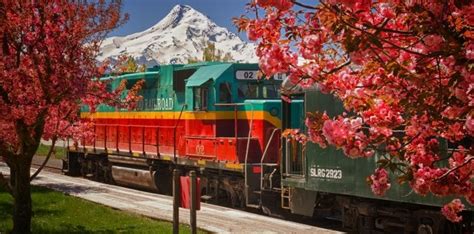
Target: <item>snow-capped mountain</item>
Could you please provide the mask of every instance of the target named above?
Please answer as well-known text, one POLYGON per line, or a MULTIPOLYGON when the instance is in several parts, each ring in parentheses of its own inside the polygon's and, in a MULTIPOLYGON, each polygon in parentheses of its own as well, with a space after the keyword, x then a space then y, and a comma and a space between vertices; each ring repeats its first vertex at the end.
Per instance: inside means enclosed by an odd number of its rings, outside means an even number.
POLYGON ((189 58, 201 58, 207 42, 209 41, 215 44, 216 48, 221 50, 226 53, 230 53, 234 61, 239 62, 256 62, 255 49, 254 44, 244 42, 235 34, 222 27, 218 26, 206 16, 187 5, 176 5, 168 14, 166 17, 150 28, 144 31, 121 37, 111 37, 104 40, 101 47, 101 52, 98 57, 99 61, 108 58, 115 58, 121 54, 125 53, 135 58, 139 64, 145 64, 149 65, 177 63, 187 63, 189 58))

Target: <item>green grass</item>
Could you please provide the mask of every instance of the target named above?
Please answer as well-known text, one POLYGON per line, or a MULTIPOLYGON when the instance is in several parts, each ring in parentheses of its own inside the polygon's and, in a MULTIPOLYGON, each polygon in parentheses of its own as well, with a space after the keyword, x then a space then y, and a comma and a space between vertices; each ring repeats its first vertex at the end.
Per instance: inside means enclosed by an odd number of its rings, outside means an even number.
MULTIPOLYGON (((32 187, 33 208, 32 229, 32 233, 172 233, 172 223, 163 221, 159 221, 121 211, 115 210, 104 206, 47 189, 39 187, 32 187)), ((8 233, 12 228, 12 214, 13 208, 11 196, 0 187, 0 233, 8 233)), ((181 233, 190 233, 189 226, 181 225, 180 228, 181 233)), ((199 231, 202 234, 207 232, 199 231)))
MULTIPOLYGON (((51 146, 42 144, 40 144, 36 152, 36 155, 39 156, 47 156, 51 146)), ((52 156, 57 159, 61 159, 65 157, 65 154, 66 150, 64 147, 56 146, 55 147, 55 151, 53 155, 52 156)))

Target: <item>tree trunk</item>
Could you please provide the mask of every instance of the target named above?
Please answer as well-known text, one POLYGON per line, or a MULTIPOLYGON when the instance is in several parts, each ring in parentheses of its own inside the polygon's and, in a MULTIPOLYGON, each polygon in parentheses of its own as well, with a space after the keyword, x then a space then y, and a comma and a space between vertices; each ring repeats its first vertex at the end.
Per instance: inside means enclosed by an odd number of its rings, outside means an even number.
POLYGON ((29 156, 21 155, 22 159, 17 159, 13 164, 11 169, 12 177, 14 181, 13 188, 14 205, 13 224, 13 233, 31 233, 32 204, 31 196, 30 175, 30 170, 31 160, 25 159, 29 156))

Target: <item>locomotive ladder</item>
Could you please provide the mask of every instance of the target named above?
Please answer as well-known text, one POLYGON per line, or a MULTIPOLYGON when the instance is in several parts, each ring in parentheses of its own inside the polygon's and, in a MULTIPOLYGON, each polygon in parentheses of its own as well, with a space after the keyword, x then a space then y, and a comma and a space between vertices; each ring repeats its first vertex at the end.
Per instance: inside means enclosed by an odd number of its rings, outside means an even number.
POLYGON ((290 209, 291 199, 291 188, 289 187, 282 186, 281 189, 281 208, 286 209, 290 209))

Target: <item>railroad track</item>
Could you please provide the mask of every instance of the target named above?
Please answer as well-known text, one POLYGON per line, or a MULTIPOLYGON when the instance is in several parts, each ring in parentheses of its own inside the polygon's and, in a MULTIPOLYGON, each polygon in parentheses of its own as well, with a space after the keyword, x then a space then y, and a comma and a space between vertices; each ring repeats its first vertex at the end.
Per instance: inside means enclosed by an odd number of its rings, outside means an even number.
MULTIPOLYGON (((52 172, 58 173, 62 173, 62 164, 61 160, 57 159, 50 158, 47 165, 42 169, 45 170, 52 172)), ((36 157, 33 158, 32 163, 32 168, 38 169, 43 163, 45 158, 36 156, 36 157)))
MULTIPOLYGON (((62 172, 62 168, 54 166, 50 166, 46 165, 43 169, 44 170, 50 171, 51 172, 60 173, 62 172)), ((36 164, 38 163, 32 163, 32 168, 38 169, 41 165, 40 163, 36 164)))

